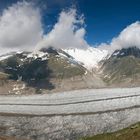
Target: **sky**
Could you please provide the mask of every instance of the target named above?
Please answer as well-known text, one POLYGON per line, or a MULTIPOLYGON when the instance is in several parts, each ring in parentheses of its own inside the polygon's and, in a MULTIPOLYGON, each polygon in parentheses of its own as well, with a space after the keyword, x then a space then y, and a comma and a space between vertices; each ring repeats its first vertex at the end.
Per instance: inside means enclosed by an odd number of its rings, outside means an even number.
POLYGON ((111 46, 120 48, 126 46, 135 45, 140 46, 139 38, 140 36, 140 22, 139 24, 140 16, 140 0, 25 0, 1 0, 0 5, 0 41, 0 47, 11 49, 20 47, 23 48, 29 48, 29 46, 34 46, 38 47, 47 45, 65 48, 65 46, 72 47, 90 47, 88 46, 97 47, 104 47, 111 46))
POLYGON ((84 14, 86 18, 85 22, 87 25, 87 30, 86 28, 89 37, 88 39, 89 43, 95 43, 110 42, 113 37, 118 35, 125 27, 139 20, 140 20, 140 1, 138 0, 80 0, 79 6, 80 4, 80 9, 84 14))

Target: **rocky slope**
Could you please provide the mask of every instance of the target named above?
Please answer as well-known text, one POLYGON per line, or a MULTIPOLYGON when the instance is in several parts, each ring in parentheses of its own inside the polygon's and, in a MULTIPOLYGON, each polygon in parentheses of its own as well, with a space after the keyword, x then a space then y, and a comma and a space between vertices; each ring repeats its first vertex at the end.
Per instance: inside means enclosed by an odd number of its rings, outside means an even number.
POLYGON ((85 88, 92 88, 115 87, 130 87, 139 86, 140 82, 140 49, 136 47, 130 47, 119 50, 117 50, 109 56, 107 51, 100 50, 95 48, 90 48, 86 50, 74 49, 63 50, 61 49, 56 49, 51 47, 49 48, 42 48, 41 50, 34 52, 17 52, 4 55, 0 57, 0 88, 1 94, 8 93, 13 94, 32 93, 53 92, 71 90, 85 88))
POLYGON ((101 68, 101 72, 103 75, 103 79, 108 85, 121 86, 139 86, 140 82, 140 49, 139 49, 136 47, 128 47, 130 48, 125 48, 120 50, 116 50, 110 57, 110 58, 105 60, 102 64, 103 64, 101 68))
POLYGON ((104 86, 104 82, 95 74, 90 72, 89 70, 84 67, 82 63, 78 61, 73 57, 64 51, 60 49, 55 49, 52 47, 48 48, 43 48, 39 51, 33 52, 17 52, 4 55, 0 57, 0 78, 2 79, 0 85, 1 83, 0 89, 1 93, 14 93, 18 94, 27 93, 33 93, 35 92, 40 93, 47 90, 49 92, 54 91, 52 92, 58 91, 69 90, 83 88, 92 88, 104 86))

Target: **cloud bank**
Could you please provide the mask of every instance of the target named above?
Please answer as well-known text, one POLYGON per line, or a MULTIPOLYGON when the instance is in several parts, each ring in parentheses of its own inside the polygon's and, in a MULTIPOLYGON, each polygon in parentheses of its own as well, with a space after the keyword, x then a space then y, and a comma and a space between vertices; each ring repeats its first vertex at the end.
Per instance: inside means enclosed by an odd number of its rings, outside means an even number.
POLYGON ((113 52, 115 50, 119 49, 132 47, 136 46, 136 47, 140 48, 140 22, 138 21, 126 27, 118 36, 118 37, 113 38, 110 44, 101 44, 99 47, 106 49, 107 49, 111 52, 113 52))
POLYGON ((31 3, 28 3, 24 1, 25 2, 19 2, 15 4, 14 4, 7 9, 5 9, 0 17, 0 49, 4 51, 12 50, 29 49, 34 48, 34 47, 42 38, 43 32, 42 27, 41 18, 40 14, 39 9, 35 9, 31 3))
POLYGON ((42 47, 47 47, 52 46, 58 48, 81 48, 83 49, 89 47, 89 46, 84 37, 85 37, 86 31, 84 27, 84 17, 82 16, 78 16, 75 9, 70 9, 66 11, 62 11, 59 16, 58 19, 57 23, 55 24, 53 28, 48 34, 44 35, 41 20, 41 15, 39 9, 35 8, 32 3, 31 3, 25 1, 21 2, 18 2, 14 4, 6 9, 5 9, 0 17, 0 47, 1 51, 0 53, 17 50, 26 50, 39 49, 42 47))
MULTIPOLYGON (((47 34, 43 34, 43 30, 42 26, 40 10, 37 8, 32 5, 34 4, 24 1, 22 2, 18 2, 15 4, 4 10, 0 17, 0 54, 3 53, 16 50, 25 50, 29 51, 35 49, 39 49, 43 47, 48 47, 52 46, 52 47, 65 49, 70 48, 75 48, 86 49, 94 46, 90 46, 85 39, 86 29, 85 31, 84 22, 84 16, 78 16, 76 10, 74 9, 70 9, 66 11, 62 11, 59 15, 57 23, 53 26, 52 30, 47 34)), ((125 28, 117 37, 113 38, 111 42, 109 44, 103 43, 97 47, 101 49, 106 49, 110 51, 108 52, 112 52, 117 49, 125 48, 129 47, 136 46, 140 48, 140 22, 138 21, 134 23, 125 28)))
POLYGON ((69 48, 81 48, 85 49, 85 48, 89 47, 89 46, 85 39, 84 39, 86 31, 85 30, 83 26, 84 22, 84 20, 83 16, 78 17, 75 9, 70 9, 70 10, 66 12, 67 11, 62 11, 59 16, 58 21, 54 26, 52 30, 46 35, 44 35, 44 37, 42 41, 38 43, 37 48, 43 47, 47 47, 52 46, 58 48, 64 48, 62 49, 69 48))

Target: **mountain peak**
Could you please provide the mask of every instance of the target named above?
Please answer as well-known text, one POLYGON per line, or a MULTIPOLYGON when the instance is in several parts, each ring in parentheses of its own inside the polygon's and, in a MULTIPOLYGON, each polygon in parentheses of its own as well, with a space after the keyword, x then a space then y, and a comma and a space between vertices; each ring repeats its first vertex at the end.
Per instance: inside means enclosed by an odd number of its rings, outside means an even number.
POLYGON ((116 50, 111 56, 111 57, 115 57, 119 58, 127 56, 133 56, 139 58, 140 58, 140 49, 134 46, 135 47, 124 48, 120 50, 116 50))
POLYGON ((51 46, 46 48, 45 47, 40 49, 40 52, 52 54, 57 55, 59 55, 58 51, 56 51, 58 50, 51 46))
POLYGON ((86 69, 91 70, 94 68, 98 68, 98 64, 101 60, 105 59, 108 54, 108 51, 104 50, 99 50, 101 49, 89 47, 88 49, 80 49, 76 48, 72 49, 65 49, 64 51, 66 52, 73 57, 76 61, 81 62, 81 63, 86 69))

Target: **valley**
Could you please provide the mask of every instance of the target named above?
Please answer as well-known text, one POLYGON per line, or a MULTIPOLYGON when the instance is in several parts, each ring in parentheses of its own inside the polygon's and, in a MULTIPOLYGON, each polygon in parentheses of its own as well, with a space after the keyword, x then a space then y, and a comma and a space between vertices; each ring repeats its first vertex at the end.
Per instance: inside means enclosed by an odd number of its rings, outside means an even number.
POLYGON ((140 140, 140 15, 140 0, 128 0, 127 2, 122 0, 1 0, 0 3, 0 140, 87 140, 91 139, 98 140, 140 140))

